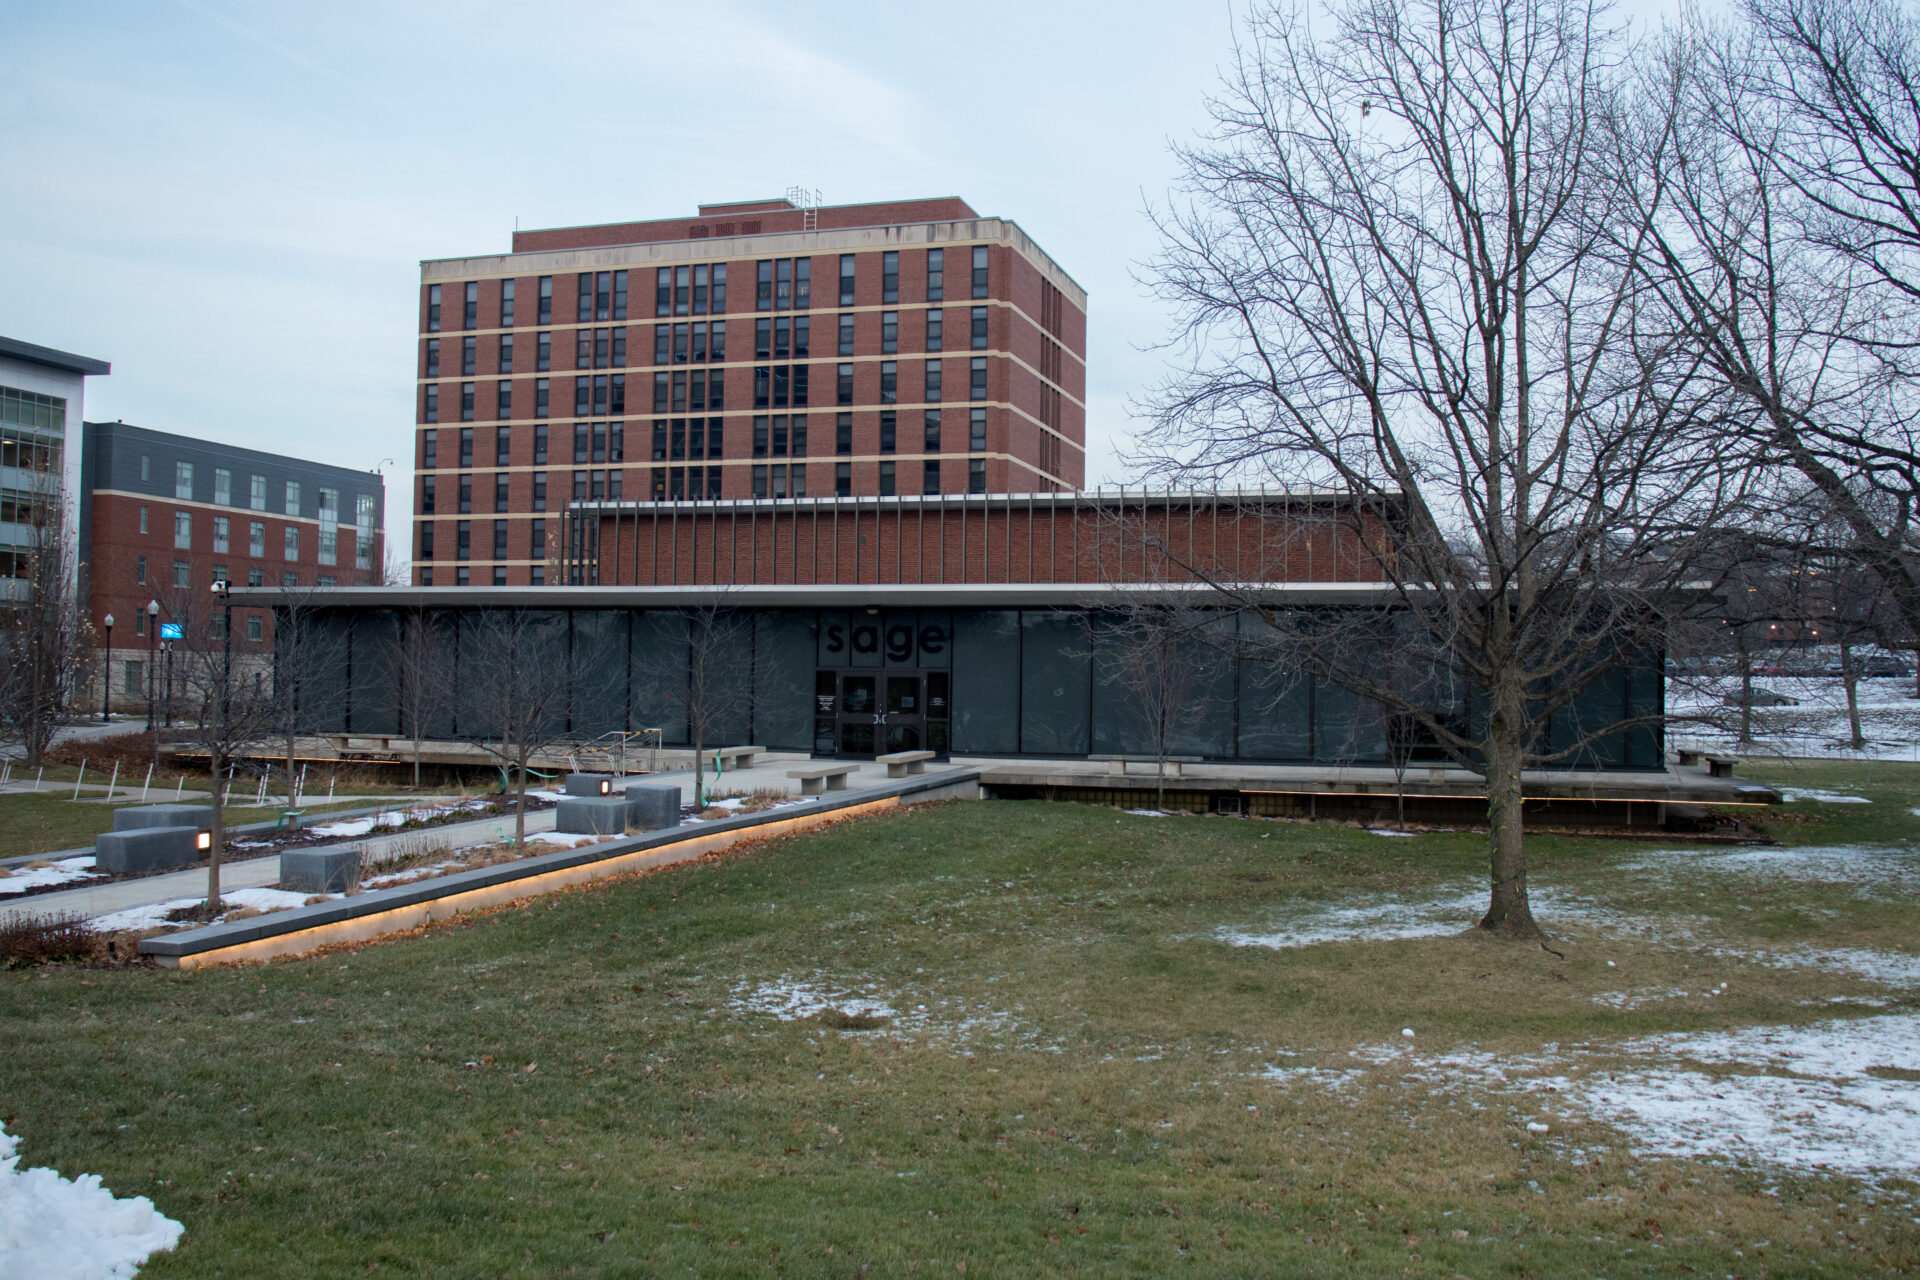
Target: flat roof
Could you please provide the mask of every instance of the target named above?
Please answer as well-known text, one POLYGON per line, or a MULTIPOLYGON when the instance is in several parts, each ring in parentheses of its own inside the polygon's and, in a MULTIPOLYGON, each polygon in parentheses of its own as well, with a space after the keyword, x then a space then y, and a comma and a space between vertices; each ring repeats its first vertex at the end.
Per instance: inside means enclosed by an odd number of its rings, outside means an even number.
MULTIPOLYGON (((1197 606, 1238 607, 1230 597, 1202 583, 1148 583, 790 584, 742 586, 495 586, 301 587, 290 593, 281 587, 232 588, 234 602, 267 608, 294 595, 302 607, 410 608, 658 609, 700 607, 720 603, 732 608, 841 608, 850 609, 929 608, 1108 607, 1153 596, 1177 598, 1197 606)), ((1397 598, 1394 586, 1376 581, 1224 584, 1227 589, 1295 604, 1379 604, 1397 598)))
POLYGON ((1398 501, 1403 494, 1358 495, 1336 490, 1262 488, 1208 490, 1124 486, 1096 489, 968 494, 825 495, 800 498, 647 500, 643 499, 569 502, 566 512, 604 517, 635 515, 675 516, 751 514, 757 515, 826 510, 937 510, 1035 508, 1054 506, 1266 506, 1275 504, 1398 501))
POLYGON ((81 375, 108 375, 111 371, 110 362, 10 338, 0 335, 0 356, 7 357, 81 375))

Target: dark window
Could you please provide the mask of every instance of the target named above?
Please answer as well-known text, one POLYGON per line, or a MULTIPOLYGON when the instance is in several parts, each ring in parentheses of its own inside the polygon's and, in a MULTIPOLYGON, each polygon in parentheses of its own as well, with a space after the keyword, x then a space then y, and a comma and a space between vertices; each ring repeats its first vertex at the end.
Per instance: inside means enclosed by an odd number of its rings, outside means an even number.
POLYGON ((577 322, 590 322, 593 318, 593 273, 589 272, 577 273, 576 295, 577 299, 576 318, 577 322))
POLYGON ((473 421, 475 416, 475 384, 471 382, 462 382, 461 387, 461 421, 473 421))
POLYGON ((762 415, 753 418, 752 458, 764 458, 768 456, 769 446, 769 417, 762 415))
POLYGON ((498 560, 507 558, 508 527, 509 522, 502 520, 493 521, 493 558, 498 560))
POLYGON ((856 255, 844 253, 839 260, 839 271, 840 281, 838 306, 851 306, 855 303, 856 255))
MULTIPOLYGON (((496 586, 503 586, 507 584, 507 570, 505 566, 497 565, 492 569, 492 584, 496 586)), ((499 554, 504 556, 505 552, 501 550, 499 554)))
POLYGON ((708 408, 715 411, 724 409, 724 370, 712 370, 707 377, 707 398, 708 408))
POLYGON ((669 396, 671 384, 671 375, 665 371, 654 373, 654 392, 653 411, 657 413, 664 413, 669 411, 669 396))
POLYGON ((937 494, 941 492, 941 479, 940 462, 936 460, 926 460, 923 464, 923 480, 921 493, 926 494, 937 494))
POLYGON ((751 467, 751 493, 753 498, 758 499, 767 498, 768 468, 765 464, 757 464, 751 467))
POLYGON ((609 425, 609 442, 607 460, 614 463, 624 462, 624 424, 616 422, 609 425))
POLYGON ((709 309, 709 266, 705 264, 698 264, 693 267, 691 309, 692 314, 699 315, 707 314, 709 309))
POLYGON ((771 318, 760 318, 755 320, 755 359, 764 361, 772 359, 773 341, 773 324, 771 318))
POLYGON ((987 449, 986 436, 986 411, 983 407, 969 410, 969 452, 983 452, 987 449))
POLYGON ((796 359, 806 359, 810 354, 810 317, 800 316, 793 319, 792 355, 796 359))
POLYGON ((897 303, 899 294, 899 255, 897 251, 885 251, 882 258, 882 303, 897 303))
POLYGON ((793 304, 795 309, 806 309, 811 306, 810 289, 811 259, 806 258, 795 259, 794 295, 793 304))
POLYGON ((970 360, 970 375, 969 398, 976 400, 987 399, 987 359, 983 357, 975 357, 970 360))
POLYGON ((717 363, 726 359, 726 326, 724 321, 712 321, 708 328, 709 335, 707 359, 717 363))
POLYGON ((472 376, 476 371, 477 345, 477 338, 469 336, 462 339, 461 372, 463 376, 472 376))
POLYGON ((530 584, 537 586, 544 585, 544 565, 537 564, 530 567, 530 584))
POLYGON ((984 307, 976 307, 971 309, 971 348, 977 350, 986 349, 988 345, 988 309, 984 307))
MULTIPOLYGON (((530 550, 532 558, 538 559, 543 558, 546 553, 547 531, 547 521, 543 519, 536 519, 531 522, 530 550)), ((536 567, 535 574, 540 571, 536 567)))
POLYGON ((536 392, 535 417, 544 417, 549 415, 550 392, 548 379, 543 378, 536 380, 535 388, 536 392))
POLYGON ((774 265, 772 260, 762 260, 757 263, 756 286, 756 310, 771 310, 773 306, 773 269, 774 265))
POLYGON ((435 513, 437 477, 430 475, 422 478, 421 507, 421 514, 431 514, 435 513))
POLYGON ((851 405, 853 401, 853 364, 843 363, 837 367, 836 403, 840 405, 851 405))
POLYGON ((689 360, 694 363, 705 363, 707 359, 707 338, 709 326, 707 322, 695 322, 690 327, 689 360))
POLYGON ((843 456, 852 454, 852 440, 853 430, 851 413, 839 413, 836 418, 835 453, 843 456))
POLYGON ((542 332, 537 335, 536 366, 536 372, 542 372, 549 371, 551 367, 551 334, 547 332, 542 332))
POLYGON ((936 309, 926 311, 926 334, 925 349, 930 352, 943 351, 943 311, 936 309))
POLYGON ((884 411, 879 416, 879 451, 883 453, 891 453, 896 452, 897 416, 894 412, 884 411))
POLYGON ((471 541, 471 521, 462 520, 457 522, 456 531, 456 558, 460 560, 466 560, 470 558, 471 541))
POLYGON ((439 411, 439 387, 435 385, 429 385, 424 388, 423 422, 433 423, 438 421, 439 411))
MULTIPOLYGON (((147 580, 146 557, 140 556, 136 557, 135 576, 136 584, 145 584, 147 580)), ((136 612, 136 622, 143 622, 143 615, 136 612)), ((135 634, 144 634, 143 630, 135 634)))
POLYGON ((608 446, 606 423, 594 423, 592 430, 592 461, 596 463, 604 463, 609 460, 607 454, 608 446))
POLYGON ((583 464, 588 461, 589 439, 589 425, 585 423, 576 423, 573 428, 574 435, 573 462, 577 464, 583 464))
POLYGON ((509 476, 505 473, 498 473, 495 477, 495 490, 493 510, 497 513, 503 513, 509 511, 509 476))
MULTIPOLYGON (((547 472, 534 472, 533 477, 533 501, 532 510, 543 511, 547 509, 547 472)), ((541 525, 545 522, 536 522, 536 525, 541 525)))
POLYGON ((838 319, 838 338, 837 355, 850 356, 854 354, 855 328, 855 316, 850 313, 842 313, 838 319))
POLYGON ((579 376, 574 378, 574 400, 573 413, 577 416, 586 416, 589 412, 589 406, 592 387, 592 379, 588 376, 579 376))
POLYGON ((437 431, 428 430, 422 433, 422 466, 428 468, 437 467, 437 431))
POLYGON ((462 428, 460 432, 459 467, 466 468, 473 466, 473 428, 462 428))
POLYGON ((435 526, 431 523, 424 523, 420 526, 419 553, 422 559, 431 559, 434 554, 434 532, 435 526))
POLYGON ((505 279, 500 282, 500 327, 512 327, 515 322, 515 279, 505 279))
POLYGON ((711 314, 722 314, 727 310, 726 295, 726 284, 727 268, 726 264, 713 264, 712 273, 711 314))
POLYGON ((664 365, 671 362, 672 340, 673 325, 669 324, 654 325, 654 355, 653 364, 664 365))
POLYGON ((898 367, 896 361, 883 361, 880 366, 880 402, 884 404, 898 403, 898 367))
POLYGON ((548 461, 549 429, 547 424, 535 424, 534 431, 534 454, 533 461, 535 465, 545 465, 548 461))
POLYGON ((611 319, 611 272, 598 272, 595 276, 594 313, 592 319, 603 321, 611 319))
POLYGON ((456 568, 456 573, 455 586, 466 586, 470 585, 470 571, 467 566, 461 565, 456 568))
POLYGON ((592 354, 594 331, 589 329, 575 330, 576 359, 574 368, 579 369, 588 369, 593 367, 592 354))
POLYGON ((939 410, 926 410, 924 416, 924 451, 932 453, 941 452, 941 414, 939 410))
POLYGON ((625 269, 613 272, 613 295, 611 320, 623 320, 627 319, 628 295, 628 273, 625 269))
MULTIPOLYGON (((791 452, 794 457, 805 457, 808 451, 807 440, 807 416, 803 414, 791 416, 791 452)), ((795 496, 802 496, 797 488, 795 496)))
POLYGON ((939 301, 943 299, 943 283, 944 249, 932 248, 927 251, 927 272, 926 301, 939 301))
POLYGON ((538 296, 537 323, 543 325, 551 323, 552 315, 552 276, 539 276, 538 296))
POLYGON ((970 459, 968 474, 969 480, 968 493, 973 494, 982 494, 986 493, 985 459, 970 459))
POLYGON ((584 471, 574 471, 572 475, 573 486, 572 491, 572 497, 575 502, 583 502, 588 500, 588 473, 584 471))
POLYGON ((463 328, 470 329, 477 328, 477 314, 479 285, 477 281, 465 283, 464 291, 463 328))
POLYGON ((924 399, 929 402, 936 402, 942 400, 942 362, 938 360, 928 360, 925 365, 925 386, 924 399))
POLYGON ((690 284, 691 267, 681 266, 674 269, 673 314, 677 316, 689 315, 691 288, 690 284))
POLYGON ((430 378, 439 376, 440 370, 440 339, 426 339, 425 376, 430 378))
POLYGON ((775 262, 775 308, 784 310, 792 307, 793 261, 788 259, 782 259, 775 262))
POLYGON ((883 353, 895 353, 898 349, 898 312, 883 312, 881 316, 881 349, 883 353))
POLYGON ((499 339, 497 362, 497 371, 503 374, 510 374, 513 369, 513 360, 514 340, 512 335, 501 335, 499 339))
POLYGON ((428 286, 426 329, 431 332, 439 332, 441 327, 442 286, 437 284, 428 286))
POLYGON ((656 273, 656 297, 655 316, 666 317, 672 314, 671 300, 672 296, 672 267, 660 267, 656 273))
POLYGON ((497 427, 495 433, 496 451, 496 465, 504 467, 510 465, 511 442, 511 429, 506 426, 497 427))
POLYGON ((458 477, 458 494, 457 511, 462 514, 470 513, 472 509, 472 476, 463 474, 458 477))
POLYGON ((851 496, 851 463, 836 463, 835 472, 835 490, 836 496, 851 496))
POLYGON ((511 408, 512 388, 511 382, 502 379, 496 385, 496 419, 506 419, 512 416, 511 408))
POLYGON ((973 246, 972 253, 972 297, 976 299, 988 298, 988 246, 973 246))
POLYGON ((894 496, 896 492, 895 475, 895 463, 891 461, 884 461, 879 463, 878 492, 881 496, 894 496))
POLYGON ((791 317, 782 316, 775 319, 773 327, 773 354, 771 358, 778 360, 787 360, 791 358, 791 317))

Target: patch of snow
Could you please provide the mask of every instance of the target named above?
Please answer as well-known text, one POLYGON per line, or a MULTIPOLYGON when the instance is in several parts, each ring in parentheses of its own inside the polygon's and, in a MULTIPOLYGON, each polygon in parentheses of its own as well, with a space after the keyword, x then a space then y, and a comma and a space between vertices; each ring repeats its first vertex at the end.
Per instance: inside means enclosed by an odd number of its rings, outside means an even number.
POLYGON ((1388 901, 1365 905, 1326 908, 1266 933, 1222 928, 1214 936, 1230 945, 1290 949, 1330 942, 1381 941, 1443 936, 1458 933, 1474 924, 1484 909, 1484 895, 1477 893, 1415 901, 1388 901))
POLYGON ((185 1231, 182 1224, 157 1212, 151 1201, 143 1196, 116 1198, 94 1174, 83 1174, 69 1181, 52 1168, 17 1168, 16 1140, 0 1126, 0 1275, 45 1280, 129 1280, 152 1253, 171 1250, 185 1231))
POLYGON ((346 839, 357 838, 369 834, 376 824, 374 816, 351 820, 319 824, 307 829, 311 834, 319 837, 331 839, 346 839))
POLYGON ((90 854, 60 860, 44 867, 34 868, 22 866, 9 871, 0 869, 0 896, 12 896, 26 893, 30 890, 55 885, 62 885, 94 878, 102 874, 95 870, 95 858, 90 854))
POLYGON ((1864 845, 1831 846, 1701 847, 1655 851, 1621 865, 1621 870, 1633 872, 1708 871, 1817 882, 1849 883, 1858 886, 1863 893, 1874 893, 1885 887, 1920 889, 1920 849, 1864 845))
POLYGON ((1260 1073, 1260 1078, 1284 1087, 1296 1084, 1307 1084, 1329 1092, 1341 1092, 1357 1082, 1366 1072, 1361 1068, 1273 1067, 1260 1073))
POLYGON ((1867 804, 1872 803, 1869 799, 1853 795, 1814 789, 1805 789, 1783 788, 1781 792, 1782 800, 1789 803, 1807 801, 1832 804, 1867 804))
POLYGON ((708 807, 724 809, 737 809, 749 804, 750 800, 746 797, 728 797, 711 801, 708 807))
POLYGON ((732 1004, 743 1011, 771 1015, 783 1021, 792 1021, 813 1017, 831 1008, 851 1015, 898 1016, 895 1010, 884 1002, 853 995, 846 990, 829 991, 814 983, 787 977, 775 981, 756 984, 744 990, 736 989, 732 1004))
POLYGON ((1129 809, 1122 812, 1134 816, 1151 816, 1156 817, 1175 816, 1168 812, 1156 809, 1129 809))
POLYGON ((529 843, 541 843, 558 845, 570 848, 598 842, 603 838, 599 835, 574 833, 542 832, 528 835, 527 839, 529 843))
POLYGON ((1892 987, 1920 987, 1920 956, 1897 952, 1859 948, 1828 950, 1802 948, 1797 950, 1762 954, 1754 957, 1762 962, 1779 967, 1806 967, 1847 973, 1892 987))
POLYGON ((1594 1003, 1620 1010, 1629 1010, 1668 1000, 1685 998, 1692 994, 1686 989, 1670 988, 1646 988, 1629 991, 1616 991, 1599 993, 1591 997, 1594 1003))
MULTIPOLYGON (((135 907, 92 918, 86 922, 89 928, 103 932, 157 928, 177 929, 198 927, 197 923, 169 921, 165 918, 169 913, 204 902, 204 897, 189 897, 135 907)), ((222 900, 230 909, 249 908, 264 913, 284 910, 304 905, 311 895, 293 891, 264 888, 244 888, 222 892, 222 900)))
POLYGON ((1413 837, 1422 833, 1408 831, 1377 828, 1366 828, 1369 834, 1386 837, 1413 837))

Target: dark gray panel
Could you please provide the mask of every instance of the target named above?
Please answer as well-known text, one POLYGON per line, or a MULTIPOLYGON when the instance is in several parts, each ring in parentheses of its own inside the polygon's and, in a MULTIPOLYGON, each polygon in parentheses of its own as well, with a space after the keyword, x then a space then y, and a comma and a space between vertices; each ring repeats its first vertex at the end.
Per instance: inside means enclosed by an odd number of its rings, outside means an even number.
POLYGON ((571 694, 571 732, 574 736, 590 738, 621 731, 626 727, 629 638, 627 632, 630 613, 616 610, 571 610, 572 651, 571 694))
POLYGON ((686 616, 678 611, 647 611, 633 613, 629 648, 630 680, 629 721, 634 729, 661 728, 664 743, 674 746, 688 743, 686 707, 688 639, 686 616))
POLYGON ((771 748, 810 749, 812 741, 812 694, 816 646, 812 612, 761 612, 756 615, 754 717, 751 735, 754 742, 771 748))
POLYGON ((952 750, 959 753, 1016 753, 1019 749, 1020 642, 1019 615, 1012 611, 957 611, 953 616, 952 750))
POLYGON ((359 614, 352 631, 349 730, 355 733, 398 733, 400 725, 395 674, 400 655, 396 650, 401 633, 399 614, 382 610, 359 614))
POLYGON ((1025 754, 1082 755, 1089 751, 1088 722, 1091 679, 1090 640, 1086 615, 1070 611, 1023 612, 1021 616, 1021 673, 1020 750, 1025 754))

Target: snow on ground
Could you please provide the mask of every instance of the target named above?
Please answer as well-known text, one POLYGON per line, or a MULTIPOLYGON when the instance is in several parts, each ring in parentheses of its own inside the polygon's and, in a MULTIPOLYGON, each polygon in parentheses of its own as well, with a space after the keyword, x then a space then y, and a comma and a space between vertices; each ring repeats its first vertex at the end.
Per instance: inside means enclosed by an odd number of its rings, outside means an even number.
POLYGON ((1287 949, 1331 942, 1392 940, 1443 936, 1459 932, 1473 925, 1485 911, 1486 897, 1483 891, 1417 900, 1398 900, 1347 906, 1322 906, 1269 931, 1220 929, 1215 937, 1231 945, 1287 949))
POLYGON ((949 999, 930 992, 923 1004, 901 995, 872 995, 876 983, 832 979, 817 973, 810 979, 785 975, 774 981, 739 980, 733 984, 729 1005, 735 1012, 793 1021, 812 1018, 828 1010, 887 1018, 886 1032, 922 1036, 954 1046, 1060 1052, 1060 1045, 1041 1041, 1012 1012, 961 999, 949 999))
POLYGON ((596 843, 607 837, 593 834, 550 832, 539 832, 527 836, 527 842, 557 845, 568 848, 574 848, 582 845, 596 843))
POLYGON ((1809 801, 1832 804, 1870 804, 1870 800, 1864 797, 1815 789, 1803 789, 1783 788, 1781 793, 1783 801, 1789 803, 1809 801))
MULTIPOLYGON (((89 928, 102 932, 159 928, 192 928, 198 924, 169 921, 165 917, 171 912, 195 906, 204 901, 204 897, 189 897, 140 906, 92 918, 86 922, 89 928)), ((230 909, 249 908, 262 913, 283 910, 303 905, 313 896, 336 897, 340 895, 312 895, 291 891, 266 888, 243 888, 222 892, 222 900, 230 909)))
POLYGON ((183 1224, 159 1214, 147 1197, 116 1198, 94 1174, 83 1174, 69 1181, 52 1168, 17 1168, 16 1140, 0 1126, 0 1276, 39 1280, 127 1280, 152 1253, 173 1249, 183 1233, 183 1224))
POLYGON ((737 986, 731 1003, 739 1010, 773 1016, 785 1022, 809 1018, 829 1010, 836 1010, 851 1015, 867 1015, 892 1018, 898 1016, 897 1011, 883 1001, 855 995, 845 987, 826 988, 818 983, 783 976, 779 980, 737 986))
POLYGON ((1656 873, 1683 870, 1754 876, 1768 879, 1857 885, 1859 892, 1870 896, 1886 890, 1920 890, 1920 849, 1869 845, 1837 845, 1833 846, 1696 846, 1649 852, 1621 866, 1623 872, 1656 873))
POLYGON ((1754 689, 1775 692, 1798 700, 1799 706, 1753 708, 1751 719, 1753 742, 1738 742, 1739 710, 1725 705, 1722 698, 1739 695, 1742 683, 1738 676, 1705 677, 1670 677, 1667 682, 1670 745, 1730 752, 1737 755, 1820 758, 1920 760, 1920 704, 1912 677, 1860 679, 1857 690, 1866 748, 1852 750, 1843 683, 1836 677, 1753 677, 1754 689))
POLYGON ((95 878, 102 874, 95 870, 95 859, 91 854, 59 860, 43 867, 20 866, 10 870, 0 868, 0 897, 19 895, 34 889, 57 885, 68 885, 95 878))

